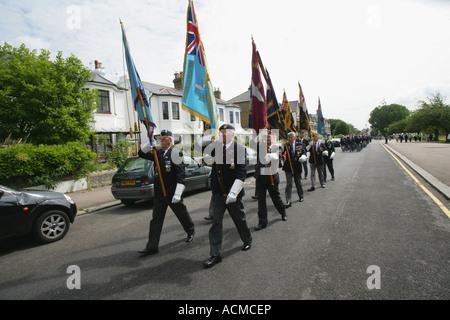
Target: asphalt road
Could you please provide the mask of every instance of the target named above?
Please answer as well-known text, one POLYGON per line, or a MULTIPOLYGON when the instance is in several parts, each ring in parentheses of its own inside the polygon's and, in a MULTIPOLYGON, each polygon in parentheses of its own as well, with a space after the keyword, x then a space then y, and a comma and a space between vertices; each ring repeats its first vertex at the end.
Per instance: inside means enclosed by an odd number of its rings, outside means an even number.
MULTIPOLYGON (((254 178, 248 178, 245 186, 247 194, 244 200, 248 223, 252 230, 253 246, 247 253, 240 250, 242 244, 229 215, 225 215, 224 223, 223 262, 210 269, 203 269, 203 262, 209 258, 208 222, 203 219, 207 214, 210 197, 210 191, 191 193, 184 198, 196 226, 196 238, 192 244, 184 244, 185 234, 176 218, 169 209, 166 218, 158 255, 140 258, 136 251, 144 248, 147 238, 149 221, 151 217, 151 203, 141 202, 132 207, 118 206, 78 217, 64 240, 49 245, 37 246, 25 238, 0 243, 0 299, 100 299, 229 300, 372 299, 450 299, 450 220, 428 195, 421 189, 380 144, 375 141, 360 153, 343 153, 338 151, 335 160, 336 180, 311 193, 305 191, 310 185, 310 180, 303 180, 305 199, 304 203, 295 202, 288 212, 288 221, 283 223, 268 197, 269 225, 267 229, 255 233, 254 228, 257 224, 257 203, 250 198, 254 191, 254 178), (67 267, 77 265, 80 271, 80 289, 69 289, 73 274, 67 267)), ((280 188, 284 194, 285 180, 282 172, 280 188)))

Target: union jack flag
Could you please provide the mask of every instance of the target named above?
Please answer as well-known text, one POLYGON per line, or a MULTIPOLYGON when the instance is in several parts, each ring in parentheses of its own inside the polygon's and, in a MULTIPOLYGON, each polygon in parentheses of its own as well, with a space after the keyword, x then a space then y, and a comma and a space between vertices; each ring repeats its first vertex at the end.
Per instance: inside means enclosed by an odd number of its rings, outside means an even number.
POLYGON ((195 14, 194 5, 191 1, 188 11, 188 35, 187 50, 187 54, 193 55, 197 56, 201 65, 205 67, 204 53, 204 48, 200 38, 197 19, 195 14))

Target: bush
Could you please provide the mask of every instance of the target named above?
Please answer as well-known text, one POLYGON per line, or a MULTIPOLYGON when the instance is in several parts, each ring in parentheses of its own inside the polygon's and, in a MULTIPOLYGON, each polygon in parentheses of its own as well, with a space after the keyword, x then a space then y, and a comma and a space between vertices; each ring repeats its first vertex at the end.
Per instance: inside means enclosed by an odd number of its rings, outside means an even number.
POLYGON ((108 151, 107 153, 108 157, 108 161, 110 161, 118 168, 126 161, 129 156, 130 158, 130 143, 125 139, 120 139, 117 143, 112 146, 112 151, 108 151))
POLYGON ((64 145, 40 145, 36 146, 32 144, 18 144, 14 146, 8 146, 0 148, 0 183, 15 187, 20 187, 43 184, 48 188, 54 187, 58 180, 68 177, 72 179, 77 179, 86 174, 89 164, 97 155, 82 144, 77 142, 70 142, 64 145))

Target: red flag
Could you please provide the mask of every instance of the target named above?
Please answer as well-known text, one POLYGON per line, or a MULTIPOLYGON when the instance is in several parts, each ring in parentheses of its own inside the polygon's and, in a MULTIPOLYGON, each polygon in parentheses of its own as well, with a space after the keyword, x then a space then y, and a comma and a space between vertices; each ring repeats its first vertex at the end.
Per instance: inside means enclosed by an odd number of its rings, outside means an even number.
POLYGON ((262 83, 257 55, 256 45, 252 39, 252 45, 253 49, 252 56, 252 72, 251 95, 251 106, 249 116, 249 127, 255 129, 258 134, 260 129, 267 128, 267 109, 265 97, 264 87, 262 83))

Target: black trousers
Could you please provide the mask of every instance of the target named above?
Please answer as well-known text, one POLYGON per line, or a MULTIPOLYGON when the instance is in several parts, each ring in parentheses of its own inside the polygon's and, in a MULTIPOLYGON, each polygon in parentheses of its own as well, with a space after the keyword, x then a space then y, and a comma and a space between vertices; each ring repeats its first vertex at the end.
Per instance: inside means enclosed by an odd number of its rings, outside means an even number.
POLYGON ((246 214, 244 208, 242 197, 238 197, 236 202, 227 205, 224 200, 222 194, 213 194, 211 200, 213 204, 213 216, 212 225, 209 232, 210 250, 210 256, 221 256, 222 250, 223 221, 225 210, 229 210, 228 211, 236 227, 242 241, 246 244, 252 244, 252 236, 246 220, 246 214))
POLYGON ((164 200, 163 197, 159 197, 155 195, 154 200, 153 217, 150 223, 149 234, 149 238, 148 242, 146 246, 147 249, 158 249, 159 244, 164 221, 168 206, 170 207, 180 222, 187 234, 190 235, 195 233, 194 224, 188 212, 186 207, 182 201, 178 203, 169 203, 164 200))
POLYGON ((330 157, 324 156, 324 163, 325 161, 324 170, 324 181, 328 180, 327 179, 327 167, 329 171, 333 179, 334 177, 334 172, 333 163, 333 159, 330 159, 330 157))
POLYGON ((285 209, 284 204, 281 197, 279 189, 279 174, 272 175, 274 184, 272 187, 270 176, 262 175, 259 176, 257 185, 258 191, 258 210, 259 224, 263 225, 267 225, 268 221, 267 209, 266 196, 266 191, 268 191, 274 205, 280 214, 283 215, 285 214, 285 209))

